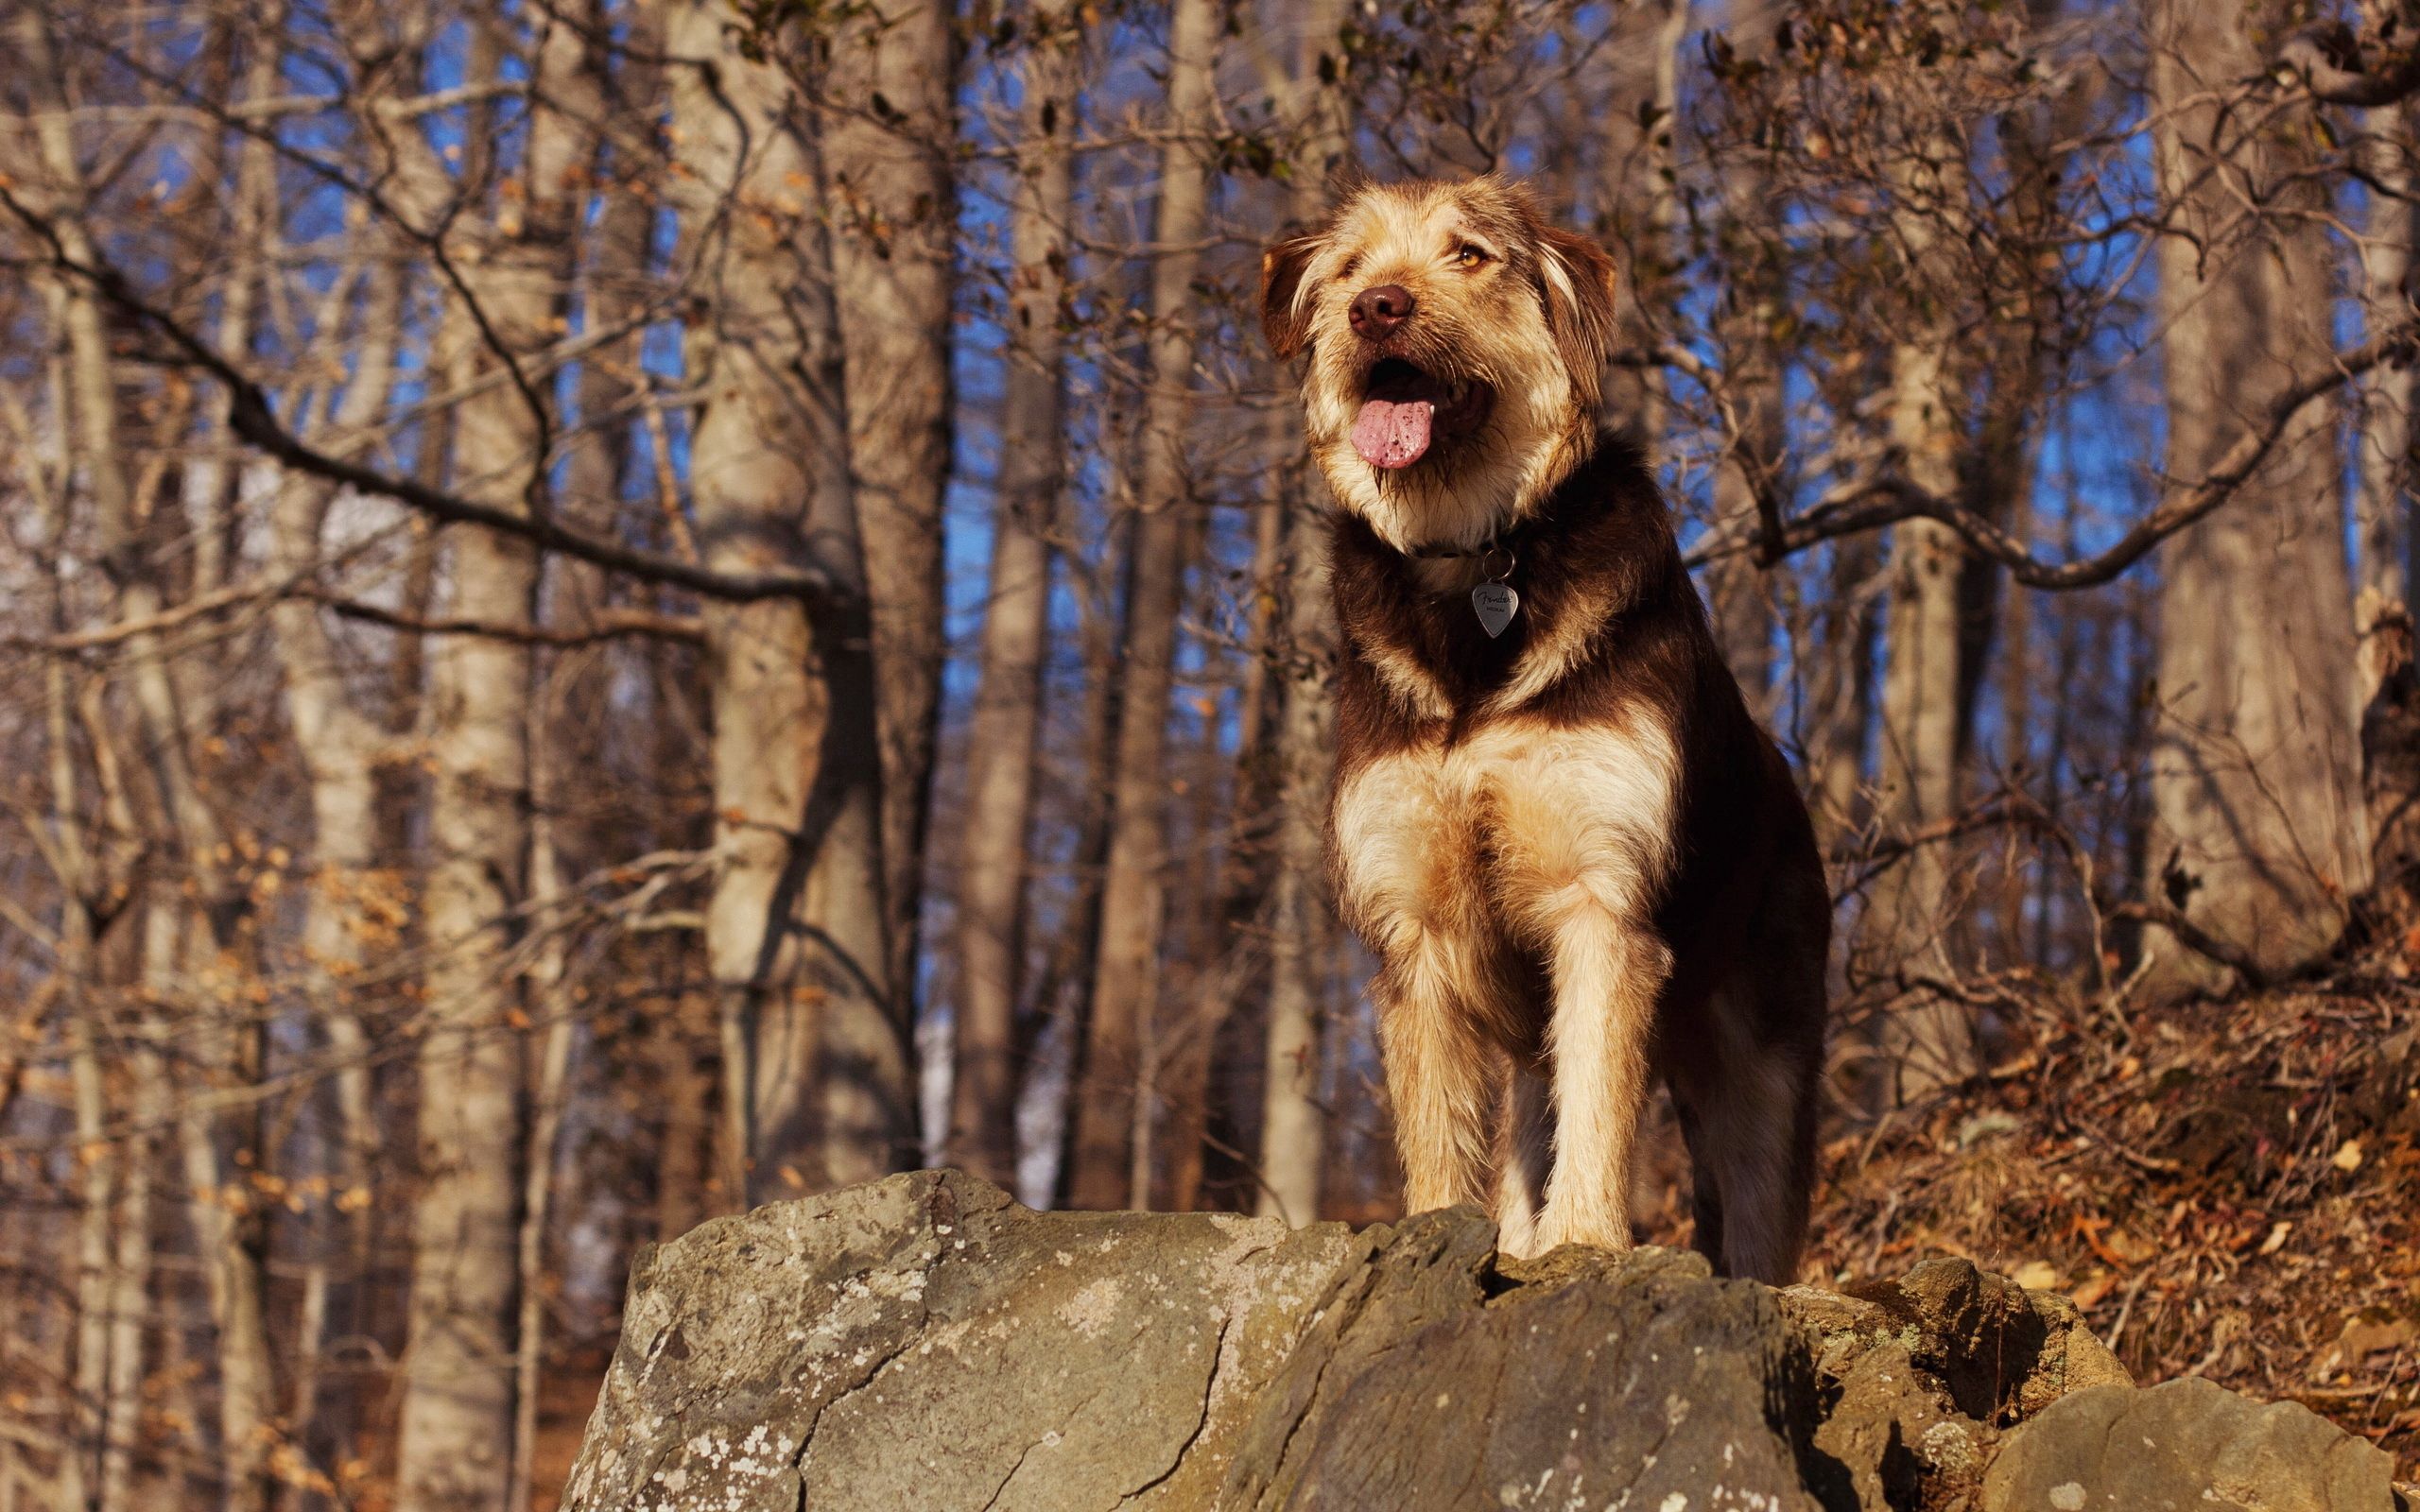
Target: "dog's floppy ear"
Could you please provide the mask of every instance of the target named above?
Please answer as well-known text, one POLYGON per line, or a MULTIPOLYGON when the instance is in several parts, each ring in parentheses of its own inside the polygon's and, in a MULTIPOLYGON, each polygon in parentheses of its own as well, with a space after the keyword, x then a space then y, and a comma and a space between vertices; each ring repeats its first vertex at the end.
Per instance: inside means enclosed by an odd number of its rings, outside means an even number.
POLYGON ((1554 227, 1543 227, 1539 234, 1539 258, 1548 328, 1573 378, 1594 385, 1613 352, 1617 326, 1616 268, 1612 258, 1594 238, 1554 227))
POLYGON ((1270 246, 1262 258, 1261 314, 1264 333, 1272 350, 1281 360, 1289 359, 1301 350, 1307 338, 1307 306, 1302 296, 1302 283, 1308 264, 1326 243, 1324 232, 1295 236, 1270 246))

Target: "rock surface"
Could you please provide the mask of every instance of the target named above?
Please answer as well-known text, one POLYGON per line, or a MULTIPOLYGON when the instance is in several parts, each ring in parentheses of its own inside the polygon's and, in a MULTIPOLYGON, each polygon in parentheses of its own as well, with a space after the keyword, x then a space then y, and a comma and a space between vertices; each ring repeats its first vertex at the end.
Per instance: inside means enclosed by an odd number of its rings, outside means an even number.
POLYGON ((1703 1508, 1718 1512, 1812 1512, 1821 1505, 1805 1488, 1806 1434, 1818 1409, 1812 1369, 1767 1287, 1712 1280, 1702 1258, 1660 1249, 1626 1257, 1567 1249, 1527 1268, 1496 1264, 1492 1226, 1464 1211, 1413 1219, 1375 1248, 1325 1306, 1261 1402, 1216 1504, 1241 1512, 1298 1508, 1703 1508))
POLYGON ((1983 1512, 2398 1512, 2390 1456, 2294 1402, 2259 1403, 2200 1378, 2187 1378, 2139 1390, 2100 1386, 2066 1398, 2012 1434, 1982 1482, 1983 1512))
POLYGON ((638 1260, 623 1332, 562 1503, 571 1512, 939 1512, 942 1509, 1406 1512, 1503 1508, 1563 1512, 2080 1512, 2085 1507, 2395 1510, 2385 1456, 2298 1408, 2268 1408, 2197 1381, 2136 1391, 2067 1302, 1948 1260, 1846 1294, 1715 1280, 1698 1257, 1651 1248, 1621 1256, 1569 1248, 1528 1263, 1498 1258, 1490 1223, 1465 1209, 1358 1231, 1224 1216, 1031 1213, 988 1184, 953 1173, 920 1173, 710 1223, 638 1260), (2128 1434, 2175 1449, 2135 1453, 2128 1434))

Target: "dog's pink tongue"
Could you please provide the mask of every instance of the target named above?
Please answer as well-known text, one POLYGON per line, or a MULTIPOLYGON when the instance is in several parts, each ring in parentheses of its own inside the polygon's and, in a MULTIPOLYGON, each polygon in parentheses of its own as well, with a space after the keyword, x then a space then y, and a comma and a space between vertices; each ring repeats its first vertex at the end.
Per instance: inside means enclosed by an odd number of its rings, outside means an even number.
POLYGON ((1352 444, 1362 458, 1375 467, 1392 470, 1407 467, 1423 455, 1430 444, 1434 404, 1426 400, 1401 402, 1371 399, 1364 402, 1351 433, 1352 444))

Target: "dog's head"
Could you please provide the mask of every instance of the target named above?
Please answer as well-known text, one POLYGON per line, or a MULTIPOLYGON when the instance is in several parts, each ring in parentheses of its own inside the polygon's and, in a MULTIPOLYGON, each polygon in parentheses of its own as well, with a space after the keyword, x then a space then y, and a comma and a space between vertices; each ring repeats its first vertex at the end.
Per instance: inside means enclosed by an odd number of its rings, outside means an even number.
POLYGON ((1263 327, 1281 358, 1310 352, 1303 389, 1309 443, 1339 501, 1399 550, 1448 543, 1471 549, 1527 514, 1584 457, 1593 439, 1602 375, 1616 322, 1614 263, 1596 242, 1549 224, 1530 192, 1491 175, 1463 182, 1409 182, 1363 188, 1346 201, 1323 229, 1275 245, 1263 256, 1263 327))

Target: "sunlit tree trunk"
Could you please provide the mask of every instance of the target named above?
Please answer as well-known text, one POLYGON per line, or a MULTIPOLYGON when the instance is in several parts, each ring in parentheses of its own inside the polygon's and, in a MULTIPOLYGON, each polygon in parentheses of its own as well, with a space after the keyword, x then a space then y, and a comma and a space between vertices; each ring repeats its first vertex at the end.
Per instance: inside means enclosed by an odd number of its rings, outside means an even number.
POLYGON ((1014 1121, 1020 1073, 1014 1057, 1014 1018, 1022 974, 1027 860, 1049 627, 1051 547, 1048 539, 1063 487, 1063 322, 1073 179, 1069 144, 1074 134, 1081 34, 1070 22, 1071 5, 1050 0, 1029 13, 1014 220, 1000 471, 978 680, 968 737, 966 816, 958 894, 958 985, 949 1160, 1003 1185, 1013 1185, 1017 1156, 1014 1121))
MULTIPOLYGON (((1965 554, 1952 527, 1920 518, 1894 526, 1890 544, 1891 587, 1881 701, 1881 744, 1876 827, 1886 837, 1906 838, 1955 816, 1960 791, 1960 587, 1965 554)), ((1951 362, 1958 324, 1947 302, 1957 280, 1939 261, 1956 250, 1942 242, 1941 218, 1956 213, 1965 173, 1956 142, 1928 134, 1911 145, 1896 183, 1908 205, 1899 219, 1909 284, 1925 309, 1921 328, 1891 352, 1890 437, 1911 483, 1941 497, 1960 496, 1963 413, 1951 362)), ((1950 975, 1957 850, 1945 840, 1923 843, 1876 880, 1861 941, 1875 971, 1910 978, 1950 975)), ((1973 1028, 1965 1006, 1909 979, 1877 1027, 1889 1102, 1905 1102, 1969 1075, 1976 1064, 1973 1028)))
POLYGON ((1190 412, 1196 300, 1192 287, 1206 223, 1209 162, 1202 136, 1211 98, 1219 13, 1210 0, 1175 0, 1169 33, 1168 142, 1162 154, 1151 290, 1152 338, 1126 633, 1123 690, 1114 782, 1112 828, 1084 1064, 1077 1103, 1071 1200, 1079 1208, 1118 1208, 1129 1196, 1141 1022, 1157 998, 1167 827, 1165 747, 1184 578, 1187 466, 1184 452, 1190 412))
MULTIPOLYGON (((864 568, 870 591, 881 754, 883 880, 895 1023, 857 1022, 846 1002, 829 1015, 835 1071, 889 1057, 875 1040, 904 1036, 913 999, 927 815, 943 656, 942 504, 950 468, 952 269, 956 240, 953 8, 942 0, 870 0, 839 10, 819 92, 832 280, 845 351, 851 453, 864 568)), ((825 1088, 835 1177, 856 1180, 914 1163, 913 1087, 862 1087, 849 1074, 825 1088)))
MULTIPOLYGON (((2355 718, 2353 620, 2333 425, 2324 406, 2309 406, 2226 507, 2170 540, 2161 552, 2162 593, 2151 783, 2154 812, 2145 888, 2268 971, 2298 964, 2332 944, 2345 921, 2347 898, 2367 881, 2355 718)), ((2168 416, 2168 475, 2201 478, 2282 388, 2322 371, 2330 359, 2331 280, 2325 234, 2302 213, 2318 208, 2308 188, 2279 185, 2300 156, 2282 127, 2253 135, 2268 113, 2221 110, 2212 93, 2266 66, 2248 6, 2159 0, 2150 19, 2158 183, 2177 206, 2178 233, 2158 242, 2168 416), (2247 208, 2266 204, 2280 215, 2245 225, 2247 208)), ((2172 993, 2219 985, 2225 973, 2154 929, 2152 988, 2172 993)))
MULTIPOLYGON (((421 1186, 412 1219, 413 1264, 397 1469, 399 1512, 489 1512, 509 1495, 514 1436, 522 1163, 527 1157, 523 1118, 527 1001, 512 961, 516 907, 526 900, 529 853, 531 650, 507 635, 445 635, 429 660, 433 763, 424 917, 432 958, 424 977, 429 1028, 421 1044, 418 1131, 421 1186)), ((525 162, 478 237, 475 291, 491 338, 458 318, 445 323, 451 348, 437 356, 457 385, 485 376, 497 381, 465 399, 456 414, 456 488, 475 500, 518 514, 550 507, 545 472, 556 418, 545 384, 511 370, 553 343, 569 285, 596 105, 582 96, 581 43, 571 16, 537 16, 530 39, 535 63, 525 162)), ((448 531, 448 612, 511 628, 532 623, 540 565, 531 543, 481 528, 448 531)))
MULTIPOLYGON (((1725 381, 1720 399, 1732 432, 1716 465, 1713 486, 1714 526, 1721 536, 1750 549, 1759 540, 1759 492, 1782 488, 1778 476, 1786 442, 1777 327, 1782 316, 1781 231, 1771 205, 1771 180, 1761 157, 1743 156, 1722 167, 1723 219, 1720 246, 1736 283, 1715 322, 1725 381)), ((1742 549, 1710 566, 1705 580, 1712 621, 1724 659, 1756 713, 1770 714, 1773 624, 1769 568, 1759 564, 1753 550, 1742 549)))
POLYGON ((1263 1093, 1259 1211, 1302 1226, 1319 1217, 1325 1144, 1322 1047, 1332 926, 1323 891, 1323 823, 1334 753, 1330 675, 1334 662, 1333 617, 1324 565, 1325 528, 1319 512, 1297 502, 1288 534, 1287 677, 1277 746, 1280 787, 1274 870, 1269 904, 1270 967, 1267 1064, 1263 1093))
MULTIPOLYGON (((2361 387, 2358 443, 2356 622, 2363 792, 2371 830, 2372 869, 2379 913, 2400 920, 2419 900, 2412 885, 2420 877, 2420 669, 2414 666, 2410 576, 2414 544, 2411 508, 2414 454, 2413 408, 2420 396, 2420 377, 2408 363, 2374 369, 2361 387)), ((2411 319, 2415 208, 2411 107, 2401 103, 2364 112, 2366 166, 2374 186, 2360 245, 2364 322, 2372 335, 2411 319)))
MULTIPOLYGON (((725 1183, 755 1201, 861 1177, 912 1124, 906 1044, 890 1020, 873 717, 874 677, 861 619, 795 600, 706 608, 718 867, 706 918, 706 949, 718 997, 724 1047, 725 1183), (834 1133, 828 1086, 849 1091, 851 1129, 834 1133)), ((688 186, 683 234, 698 241, 712 318, 690 331, 688 375, 704 397, 692 431, 690 478, 700 550, 708 565, 730 571, 816 568, 845 592, 861 584, 837 323, 824 244, 814 229, 820 169, 801 100, 776 67, 746 59, 731 43, 729 11, 714 0, 674 6, 666 43, 675 58, 711 60, 712 78, 691 62, 669 71, 673 118, 688 186)))
MULTIPOLYGON (((61 1321, 54 1385, 45 1394, 62 1429, 51 1482, 59 1503, 78 1512, 94 1506, 100 1477, 99 1455, 117 1408, 108 1390, 112 1228, 121 1150, 106 1140, 107 1091, 101 1050, 110 1034, 96 989, 95 913, 123 879, 109 875, 109 849, 96 834, 88 845, 75 732, 77 696, 65 661, 52 658, 43 667, 43 726, 48 831, 56 838, 48 861, 60 891, 54 968, 71 1125, 83 1151, 68 1191, 76 1207, 74 1222, 60 1225, 51 1252, 57 1264, 61 1321)), ((63 628, 70 611, 68 541, 72 516, 66 488, 75 449, 70 414, 53 428, 48 454, 27 471, 30 478, 53 480, 37 494, 36 536, 49 561, 44 621, 63 628)), ((62 280, 41 284, 45 386, 53 404, 72 409, 60 336, 71 292, 62 280)), ((96 1512, 115 1512, 103 1502, 96 1512)))
MULTIPOLYGON (((179 1120, 180 1141, 216 1338, 226 1506, 244 1512, 261 1504, 274 1389, 264 1314, 262 1233, 214 1117, 190 1113, 179 1120)), ((222 830, 195 770, 189 745, 192 729, 208 727, 207 709, 186 709, 156 636, 147 631, 127 638, 129 682, 140 725, 162 846, 182 865, 182 889, 156 891, 144 907, 146 938, 136 965, 142 994, 155 1002, 170 1002, 211 951, 198 939, 188 959, 185 929, 230 930, 234 907, 223 872, 222 830)), ((167 601, 143 500, 130 472, 114 364, 98 299, 78 280, 66 285, 58 305, 65 337, 74 429, 94 513, 95 537, 120 621, 137 625, 157 616, 167 601)), ((60 211, 50 224, 61 251, 78 266, 95 266, 97 251, 84 222, 84 186, 48 18, 28 10, 17 30, 40 105, 33 122, 34 173, 60 211)), ((149 1262, 148 1147, 144 1140, 115 1162, 119 1210, 102 1291, 106 1310, 140 1303, 149 1262)), ((112 1413, 132 1419, 141 1381, 143 1336, 138 1321, 108 1326, 94 1387, 125 1397, 103 1409, 99 1494, 112 1503, 129 1495, 133 1465, 110 1422, 112 1413)), ((247 1079, 259 1068, 240 1047, 251 1032, 231 1022, 191 1025, 192 1055, 212 1080, 247 1079)), ((155 1116, 161 1083, 146 1050, 131 1067, 135 1088, 155 1116)), ((230 325, 217 335, 240 348, 245 334, 230 325)), ((246 1115, 230 1122, 239 1143, 246 1115)))
MULTIPOLYGON (((1300 457, 1299 431, 1289 434, 1285 546, 1280 582, 1285 612, 1280 712, 1275 745, 1277 800, 1273 870, 1268 902, 1270 981, 1256 1210, 1301 1226, 1318 1218, 1326 1147, 1322 1049, 1332 927, 1324 889, 1323 830, 1334 752, 1330 678, 1336 654, 1332 602, 1325 572, 1327 492, 1324 481, 1300 457)), ((1347 9, 1336 0, 1308 6, 1289 105, 1305 135, 1292 208, 1297 222, 1315 223, 1334 173, 1343 164, 1349 136, 1348 51, 1340 36, 1347 9)))

